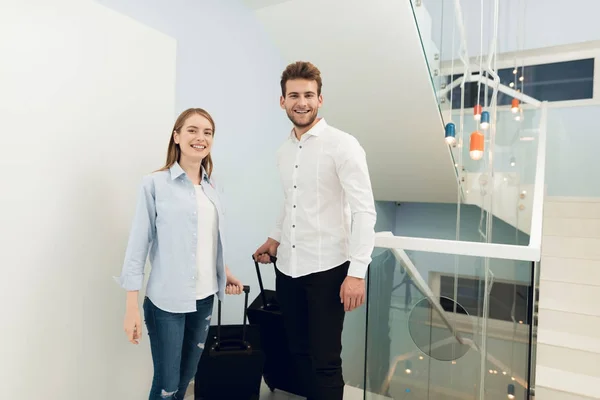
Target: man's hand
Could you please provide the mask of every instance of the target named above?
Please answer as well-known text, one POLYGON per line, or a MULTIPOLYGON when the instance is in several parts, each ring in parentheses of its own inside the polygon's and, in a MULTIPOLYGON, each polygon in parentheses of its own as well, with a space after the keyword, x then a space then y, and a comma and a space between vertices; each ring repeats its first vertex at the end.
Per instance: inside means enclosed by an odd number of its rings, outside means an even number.
POLYGON ((253 256, 255 261, 258 261, 259 263, 268 264, 270 263, 270 256, 277 256, 277 250, 279 246, 279 242, 269 237, 266 242, 257 249, 253 256))
POLYGON ((340 293, 340 300, 344 305, 344 309, 346 312, 351 311, 355 309, 364 303, 365 299, 365 280, 363 279, 350 276, 347 276, 341 286, 340 293))

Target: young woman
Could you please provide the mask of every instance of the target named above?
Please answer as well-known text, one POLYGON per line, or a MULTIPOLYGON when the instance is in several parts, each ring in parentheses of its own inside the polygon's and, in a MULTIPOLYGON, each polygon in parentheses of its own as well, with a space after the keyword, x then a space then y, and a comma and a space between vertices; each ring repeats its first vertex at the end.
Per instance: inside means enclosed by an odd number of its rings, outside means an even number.
POLYGON ((213 163, 210 155, 216 126, 211 116, 202 109, 196 108, 184 111, 176 120, 169 143, 166 165, 160 170, 144 177, 130 234, 121 276, 116 279, 127 292, 124 328, 130 342, 138 345, 142 332, 141 319, 138 303, 138 292, 143 286, 144 268, 148 254, 151 266, 143 307, 145 320, 148 331, 154 367, 154 375, 149 400, 183 399, 188 385, 195 374, 208 332, 215 293, 221 300, 225 294, 241 294, 244 286, 230 272, 224 262, 223 210, 212 177, 213 163))

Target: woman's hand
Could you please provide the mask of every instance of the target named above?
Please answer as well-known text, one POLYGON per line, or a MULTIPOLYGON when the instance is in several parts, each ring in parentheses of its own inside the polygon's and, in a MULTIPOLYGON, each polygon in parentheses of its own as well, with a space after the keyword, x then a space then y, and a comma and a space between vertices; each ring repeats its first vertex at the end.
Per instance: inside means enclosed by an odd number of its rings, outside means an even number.
POLYGON ((141 317, 139 309, 135 308, 127 308, 124 320, 124 329, 127 335, 129 341, 133 344, 139 344, 142 334, 142 330, 141 317))
POLYGON ((243 291, 243 284, 230 272, 229 268, 226 267, 226 277, 227 277, 225 290, 226 294, 231 294, 238 295, 242 293, 243 291))

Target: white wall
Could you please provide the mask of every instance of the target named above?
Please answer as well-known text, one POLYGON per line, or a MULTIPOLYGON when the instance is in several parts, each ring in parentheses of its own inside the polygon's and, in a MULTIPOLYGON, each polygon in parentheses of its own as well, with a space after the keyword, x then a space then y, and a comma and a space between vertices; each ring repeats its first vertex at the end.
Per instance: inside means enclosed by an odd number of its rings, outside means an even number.
MULTIPOLYGON (((281 204, 282 197, 275 161, 275 151, 286 138, 291 128, 284 111, 279 108, 279 80, 285 64, 268 38, 261 29, 252 12, 239 1, 201 0, 181 0, 173 3, 160 0, 97 0, 102 4, 174 37, 177 41, 177 66, 176 107, 178 112, 189 107, 202 107, 211 113, 217 123, 213 153, 215 162, 214 174, 224 192, 228 246, 227 262, 234 273, 247 284, 251 285, 251 300, 258 295, 258 285, 251 256, 258 246, 263 243, 272 227, 281 204)), ((223 323, 241 323, 243 300, 240 296, 229 299, 223 310, 223 323)), ((274 288, 274 275, 271 268, 265 267, 265 286, 274 288)), ((161 164, 164 159, 158 158, 155 163, 161 164)))
MULTIPOLYGON (((251 13, 235 1, 126 2, 140 21, 88 0, 18 1, 0 7, 0 156, 2 189, 0 199, 0 267, 5 274, 0 284, 4 312, 0 345, 0 384, 4 390, 26 398, 104 399, 113 397, 139 399, 147 397, 152 371, 147 335, 138 347, 129 345, 122 330, 125 293, 110 278, 120 272, 140 178, 163 165, 170 130, 175 116, 186 107, 204 107, 216 119, 215 174, 224 190, 229 238, 229 265, 253 290, 253 298, 258 291, 250 256, 271 228, 281 198, 273 153, 289 132, 288 121, 278 105, 279 77, 284 65, 254 21, 251 13)), ((225 323, 241 321, 242 299, 239 295, 225 305, 225 323)))
POLYGON ((0 347, 0 385, 6 398, 8 392, 29 399, 71 399, 142 398, 152 375, 147 339, 138 347, 127 345, 122 328, 124 295, 110 278, 120 267, 140 176, 157 167, 157 161, 162 159, 174 113, 175 41, 169 37, 89 1, 58 0, 50 2, 18 0, 8 5, 4 2, 0 11, 0 176, 2 184, 0 200, 0 266, 3 278, 0 283, 3 308, 0 347))

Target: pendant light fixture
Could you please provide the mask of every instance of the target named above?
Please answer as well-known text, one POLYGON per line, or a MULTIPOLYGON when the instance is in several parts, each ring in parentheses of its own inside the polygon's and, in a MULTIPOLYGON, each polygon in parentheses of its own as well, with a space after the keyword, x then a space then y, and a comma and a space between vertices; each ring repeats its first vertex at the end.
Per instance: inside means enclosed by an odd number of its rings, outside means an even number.
POLYGON ((507 395, 508 399, 515 399, 515 387, 513 384, 509 384, 507 390, 507 395))
POLYGON ((482 110, 482 106, 480 104, 476 104, 474 107, 474 118, 477 122, 478 121, 481 119, 482 110))
POLYGON ((445 130, 445 140, 448 145, 453 146, 456 144, 456 135, 455 124, 451 122, 450 122, 446 125, 445 130))
POLYGON ((518 99, 514 98, 513 98, 511 106, 511 109, 512 113, 516 113, 519 112, 520 107, 520 103, 518 99))
POLYGON ((411 374, 412 372, 412 364, 411 360, 406 360, 405 363, 405 373, 407 374, 411 374))
POLYGON ((476 131, 471 134, 470 139, 470 155, 471 159, 475 160, 479 160, 483 157, 484 149, 484 135, 478 131, 476 131))
POLYGON ((489 126, 490 122, 490 116, 488 111, 483 111, 481 115, 481 119, 480 123, 481 127, 483 130, 487 130, 489 126))

